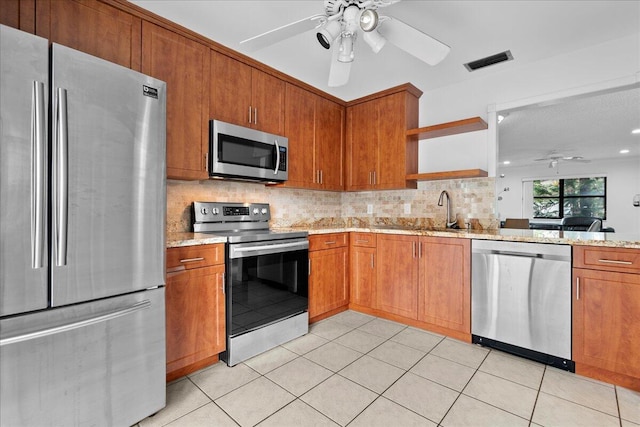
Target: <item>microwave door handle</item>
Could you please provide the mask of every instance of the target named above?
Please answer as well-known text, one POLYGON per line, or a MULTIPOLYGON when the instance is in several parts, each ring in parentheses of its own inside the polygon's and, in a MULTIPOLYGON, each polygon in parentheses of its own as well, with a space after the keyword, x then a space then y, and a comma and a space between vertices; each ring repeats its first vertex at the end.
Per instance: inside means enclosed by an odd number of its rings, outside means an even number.
POLYGON ((280 154, 279 145, 277 140, 278 139, 274 140, 276 153, 276 159, 275 163, 276 163, 274 170, 274 175, 278 173, 279 166, 280 160, 280 154))

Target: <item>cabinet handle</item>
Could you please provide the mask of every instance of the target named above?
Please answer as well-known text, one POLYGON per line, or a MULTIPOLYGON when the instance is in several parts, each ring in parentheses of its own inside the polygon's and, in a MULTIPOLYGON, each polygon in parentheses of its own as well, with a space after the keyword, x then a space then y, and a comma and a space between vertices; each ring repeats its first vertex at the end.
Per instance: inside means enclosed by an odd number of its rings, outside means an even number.
POLYGON ((420 243, 422 242, 418 243, 418 258, 422 258, 422 243, 420 243))
POLYGON ((336 244, 336 241, 326 241, 325 244, 328 245, 332 244, 336 244))
POLYGON ((369 242, 368 238, 367 240, 362 239, 358 239, 357 241, 356 239, 356 243, 369 243, 369 242))
POLYGON ((368 182, 371 186, 373 184, 372 179, 372 173, 371 170, 369 173, 368 182))
POLYGON ((311 276, 311 259, 309 259, 308 262, 308 276, 311 276))
POLYGON ((580 298, 580 281, 578 276, 576 279, 576 300, 579 300, 580 298))
POLYGON ((248 121, 249 124, 253 123, 252 122, 252 107, 250 106, 249 105, 248 121))
POLYGON ((321 170, 320 169, 319 174, 320 177, 319 184, 323 184, 323 171, 321 170))
POLYGON ((375 255, 371 254, 371 268, 374 269, 375 267, 374 260, 374 256, 375 255))
POLYGON ((254 108, 254 124, 258 125, 258 119, 257 108, 258 107, 254 108))
POLYGON ((416 242, 412 242, 413 256, 414 260, 415 259, 417 254, 416 253, 416 242))
POLYGON ((223 295, 227 294, 226 293, 226 278, 225 273, 223 273, 221 274, 222 282, 222 287, 221 285, 223 295))
POLYGON ((626 261, 611 260, 605 259, 599 259, 598 262, 611 264, 626 265, 632 265, 633 263, 634 262, 626 261))
POLYGON ((196 257, 198 258, 181 259, 180 262, 182 263, 197 262, 202 261, 206 258, 200 257, 196 257))
POLYGON ((376 172, 374 169, 373 174, 373 185, 376 185, 377 181, 376 172))
POLYGON ((207 173, 208 171, 208 153, 205 153, 204 158, 204 169, 207 173))

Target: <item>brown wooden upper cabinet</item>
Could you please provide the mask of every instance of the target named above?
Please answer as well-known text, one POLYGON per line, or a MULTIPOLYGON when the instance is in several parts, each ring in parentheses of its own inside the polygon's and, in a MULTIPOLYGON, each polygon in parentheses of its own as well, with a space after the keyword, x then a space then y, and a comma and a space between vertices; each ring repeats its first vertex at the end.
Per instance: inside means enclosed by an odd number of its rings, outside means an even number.
MULTIPOLYGON (((36 4, 36 34, 51 41, 92 55, 137 71, 141 71, 141 19, 107 4, 95 1, 77 0, 38 0, 36 4)), ((21 3, 21 13, 25 6, 21 3)))
POLYGON ((284 112, 285 82, 273 76, 211 49, 210 118, 252 128, 279 135, 284 135, 284 112))
POLYGON ((320 96, 291 84, 286 84, 285 107, 285 134, 289 141, 289 177, 284 186, 291 187, 330 190, 343 190, 344 138, 344 107, 320 96))
POLYGON ((346 190, 355 191, 359 190, 417 188, 416 182, 406 181, 406 174, 417 173, 418 165, 418 141, 416 136, 406 137, 407 130, 418 126, 418 102, 422 92, 410 84, 406 84, 351 102, 347 108, 346 163, 346 190))
POLYGON ((209 138, 208 126, 209 114, 209 48, 195 41, 145 21, 142 28, 143 55, 142 72, 165 81, 167 85, 167 177, 175 179, 207 179, 208 175, 206 162, 209 138))

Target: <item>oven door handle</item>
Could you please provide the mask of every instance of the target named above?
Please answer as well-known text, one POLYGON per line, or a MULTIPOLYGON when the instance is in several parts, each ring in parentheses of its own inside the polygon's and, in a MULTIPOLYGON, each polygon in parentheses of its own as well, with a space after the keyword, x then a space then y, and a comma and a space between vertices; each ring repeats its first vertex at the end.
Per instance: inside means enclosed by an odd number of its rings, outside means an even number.
POLYGON ((307 239, 302 241, 292 242, 286 243, 255 245, 240 247, 234 247, 234 245, 230 245, 229 258, 233 259, 238 258, 263 255, 276 253, 291 252, 299 250, 308 250, 309 244, 307 239))

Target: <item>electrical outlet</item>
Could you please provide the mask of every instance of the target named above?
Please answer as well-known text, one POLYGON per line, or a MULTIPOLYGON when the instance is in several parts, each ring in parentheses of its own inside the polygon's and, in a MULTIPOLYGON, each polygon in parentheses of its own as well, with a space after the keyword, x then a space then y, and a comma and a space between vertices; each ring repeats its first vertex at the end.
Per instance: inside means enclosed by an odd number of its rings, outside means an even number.
POLYGON ((367 204, 367 214, 373 214, 373 205, 371 204, 367 204))
POLYGON ((411 212, 411 204, 409 203, 404 203, 404 214, 410 214, 411 212))

